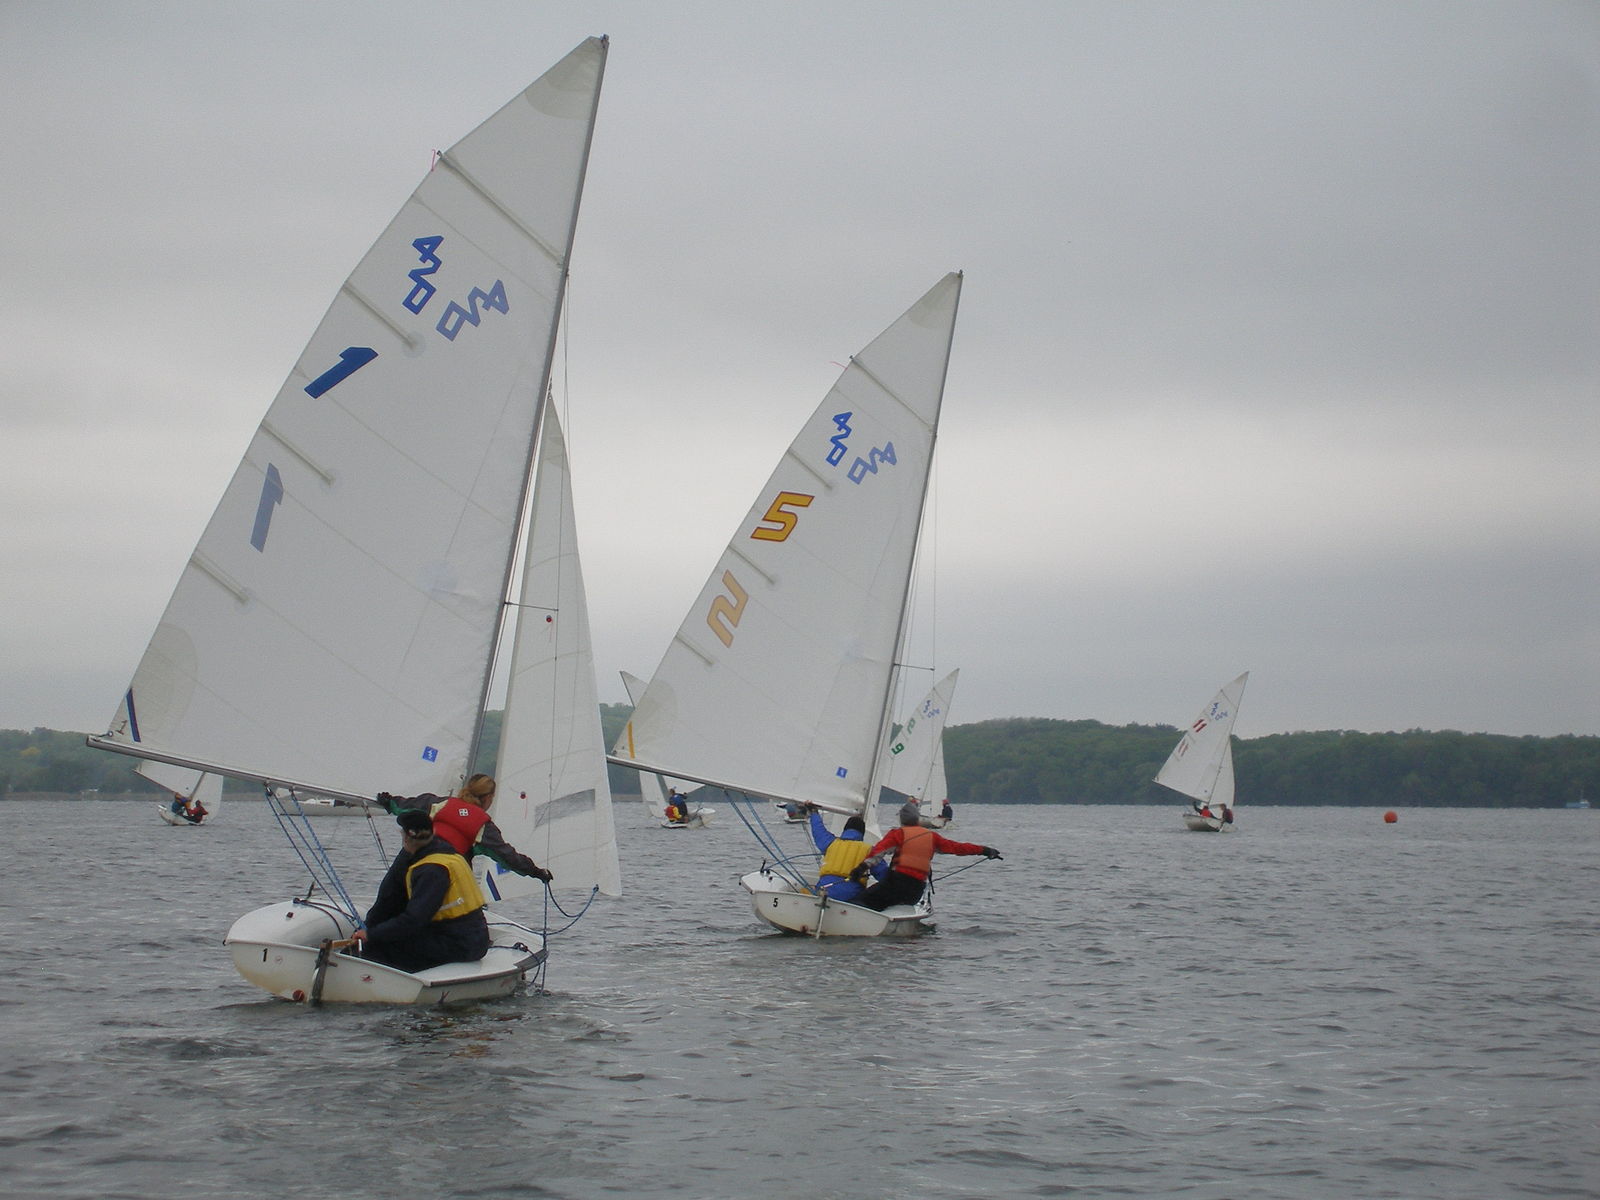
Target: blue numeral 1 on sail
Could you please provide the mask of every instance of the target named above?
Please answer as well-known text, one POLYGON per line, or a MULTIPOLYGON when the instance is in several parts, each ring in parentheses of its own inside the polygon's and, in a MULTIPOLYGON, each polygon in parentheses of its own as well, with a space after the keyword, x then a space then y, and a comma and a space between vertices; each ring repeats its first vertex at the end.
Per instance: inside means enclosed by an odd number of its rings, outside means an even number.
POLYGON ((274 509, 282 500, 284 492, 280 474, 275 465, 269 463, 266 473, 255 519, 251 540, 252 546, 259 551, 264 551, 274 509))
POLYGON ((313 398, 318 398, 376 358, 378 353, 371 348, 361 347, 350 347, 341 352, 339 363, 322 374, 305 387, 305 392, 313 398))

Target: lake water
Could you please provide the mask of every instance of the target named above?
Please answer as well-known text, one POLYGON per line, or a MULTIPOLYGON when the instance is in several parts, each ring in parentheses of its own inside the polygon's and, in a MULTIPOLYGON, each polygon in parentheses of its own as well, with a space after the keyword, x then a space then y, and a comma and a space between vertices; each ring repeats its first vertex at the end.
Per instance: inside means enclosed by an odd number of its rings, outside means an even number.
MULTIPOLYGON (((14 845, 0 923, 6 986, 0 993, 0 1188, 8 1197, 796 1197, 1196 1197, 1592 1197, 1600 1193, 1600 957, 1600 812, 1405 809, 1391 826, 1373 809, 1247 809, 1234 836, 1184 833, 1175 808, 963 806, 953 836, 998 846, 1007 857, 951 877, 938 889, 936 934, 867 944, 782 937, 758 923, 735 879, 760 861, 730 811, 709 831, 660 831, 635 803, 617 806, 627 896, 597 904, 553 944, 546 991, 458 1009, 310 1008, 272 1000, 237 977, 220 939, 235 915, 296 890, 303 875, 260 801, 230 801, 213 827, 168 829, 146 803, 9 803, 14 845)), ((325 841, 365 863, 346 879, 370 890, 378 864, 363 820, 319 821, 325 841)))

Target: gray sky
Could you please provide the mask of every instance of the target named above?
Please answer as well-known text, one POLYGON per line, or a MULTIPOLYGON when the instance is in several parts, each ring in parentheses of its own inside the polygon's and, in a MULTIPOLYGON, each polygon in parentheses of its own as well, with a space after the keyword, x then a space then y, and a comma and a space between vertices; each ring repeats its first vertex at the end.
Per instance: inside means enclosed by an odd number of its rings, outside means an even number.
POLYGON ((849 358, 949 269, 966 271, 939 453, 916 661, 963 670, 952 721, 1016 715, 1180 724, 1240 670, 1252 670, 1238 734, 1333 728, 1600 734, 1600 5, 1579 2, 843 2, 117 3, 0 2, 0 99, 7 119, 0 224, 0 728, 103 729, 242 450, 338 286, 442 149, 590 34, 613 43, 576 248, 563 383, 602 700, 623 701, 619 668, 647 676, 777 457, 849 358))

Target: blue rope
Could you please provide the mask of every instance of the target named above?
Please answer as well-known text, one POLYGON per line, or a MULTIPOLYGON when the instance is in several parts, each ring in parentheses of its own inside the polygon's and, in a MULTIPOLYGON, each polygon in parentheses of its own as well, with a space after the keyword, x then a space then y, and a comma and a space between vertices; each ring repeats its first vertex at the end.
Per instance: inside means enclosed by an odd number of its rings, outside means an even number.
POLYGON ((282 806, 283 802, 275 797, 270 785, 264 785, 264 791, 270 808, 291 846, 312 877, 313 883, 321 886, 324 892, 341 904, 345 912, 360 926, 359 914, 341 879, 326 849, 321 843, 295 792, 289 788, 289 799, 293 802, 294 814, 289 814, 282 806))
MULTIPOLYGON (((815 886, 792 864, 804 858, 811 867, 821 856, 814 851, 801 855, 789 855, 784 852, 762 818, 761 811, 768 801, 751 797, 748 793, 739 793, 741 799, 736 800, 728 789, 722 789, 723 796, 747 827, 771 860, 771 864, 802 890, 815 893, 815 886)), ((814 878, 816 872, 813 868, 809 873, 814 878)))

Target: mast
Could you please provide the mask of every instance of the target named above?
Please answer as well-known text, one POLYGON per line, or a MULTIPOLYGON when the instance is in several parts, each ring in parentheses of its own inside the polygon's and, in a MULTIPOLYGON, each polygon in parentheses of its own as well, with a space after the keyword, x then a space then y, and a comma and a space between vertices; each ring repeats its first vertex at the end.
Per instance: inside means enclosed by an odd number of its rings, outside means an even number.
POLYGON ((875 813, 880 785, 879 780, 883 765, 883 751, 891 734, 893 701, 907 641, 911 595, 917 559, 921 544, 927 499, 931 485, 933 459, 937 449, 938 428, 956 321, 959 310, 960 288, 965 275, 958 271, 956 275, 956 298, 952 309, 939 386, 940 406, 935 412, 928 454, 928 466, 917 508, 918 539, 912 557, 912 569, 907 572, 904 590, 902 594, 895 650, 885 684, 880 711, 876 749, 870 769, 862 815, 872 827, 876 828, 875 813))
MULTIPOLYGON (((489 701, 502 642, 516 609, 512 594, 512 585, 531 517, 531 500, 546 407, 551 401, 550 388, 554 357, 570 279, 570 264, 609 48, 609 36, 598 37, 599 56, 596 79, 590 100, 586 136, 566 231, 564 257, 555 256, 544 243, 538 243, 560 268, 560 279, 545 342, 544 364, 539 387, 540 402, 530 432, 520 500, 520 520, 508 547, 501 591, 501 607, 484 672, 476 718, 463 767, 463 781, 471 774, 479 753, 489 701)), ((457 170, 446 153, 440 155, 439 164, 457 170)))

